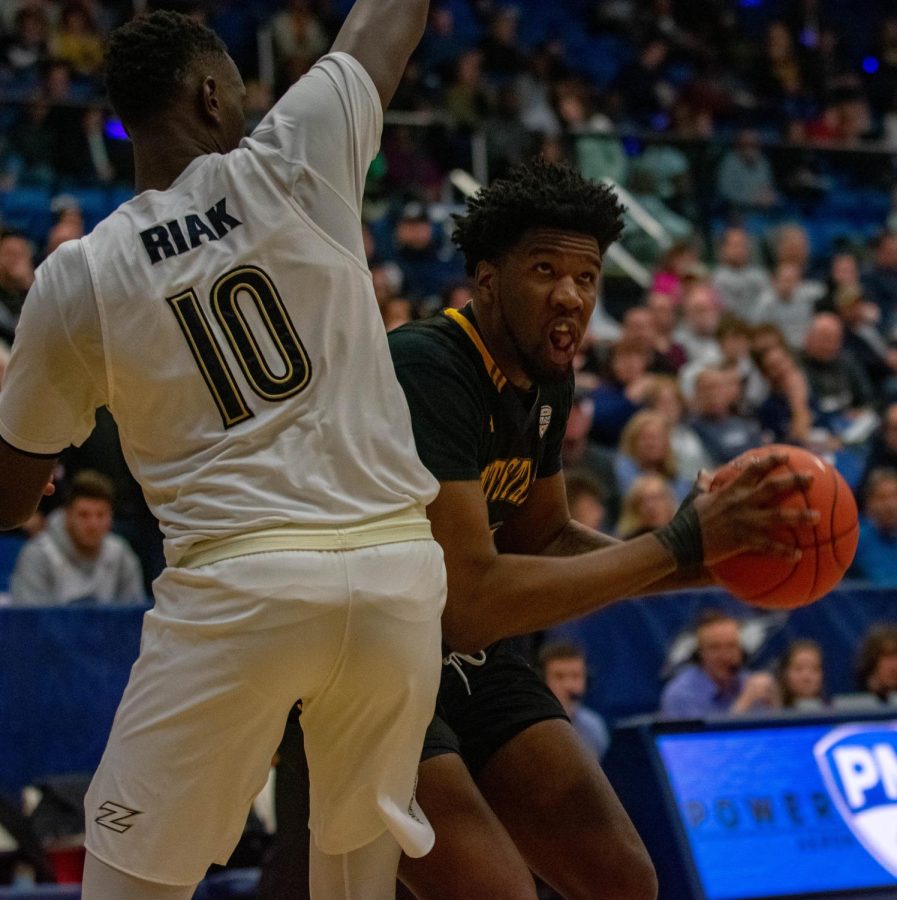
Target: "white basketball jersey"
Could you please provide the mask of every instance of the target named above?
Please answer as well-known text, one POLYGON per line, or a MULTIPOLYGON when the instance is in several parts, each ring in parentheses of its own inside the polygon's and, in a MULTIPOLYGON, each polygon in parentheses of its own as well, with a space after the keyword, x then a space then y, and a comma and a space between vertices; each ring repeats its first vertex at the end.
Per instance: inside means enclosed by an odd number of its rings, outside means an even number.
POLYGON ((118 424, 125 456, 163 528, 169 562, 175 562, 193 542, 287 524, 345 526, 432 501, 439 486, 417 459, 406 401, 394 374, 361 242, 360 213, 365 175, 379 144, 383 113, 373 83, 356 59, 338 52, 323 59, 284 96, 235 152, 196 158, 167 191, 146 191, 118 208, 87 237, 63 245, 41 266, 26 302, 0 399, 0 437, 24 452, 54 455, 89 436, 97 406, 108 405, 118 424))

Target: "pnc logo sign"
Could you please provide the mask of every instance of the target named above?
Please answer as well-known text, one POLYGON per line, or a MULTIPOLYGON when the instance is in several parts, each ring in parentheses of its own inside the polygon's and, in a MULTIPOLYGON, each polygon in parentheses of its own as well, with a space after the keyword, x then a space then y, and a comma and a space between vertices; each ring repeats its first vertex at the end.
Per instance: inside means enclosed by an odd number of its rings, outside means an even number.
POLYGON ((854 835, 879 864, 897 877, 897 723, 870 723, 866 725, 851 725, 833 729, 814 746, 814 755, 827 789, 837 810, 854 835))

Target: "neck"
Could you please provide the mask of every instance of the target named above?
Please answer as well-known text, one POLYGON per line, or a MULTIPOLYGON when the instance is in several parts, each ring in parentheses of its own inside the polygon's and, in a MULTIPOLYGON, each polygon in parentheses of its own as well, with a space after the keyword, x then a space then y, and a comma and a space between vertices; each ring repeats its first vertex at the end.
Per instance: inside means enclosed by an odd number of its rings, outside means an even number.
POLYGON ((471 304, 481 338, 493 359, 506 378, 515 386, 524 390, 532 388, 533 382, 526 374, 519 363, 519 353, 511 338, 498 302, 487 305, 478 303, 476 297, 471 304))
POLYGON ((196 122, 187 121, 173 110, 170 116, 164 123, 155 121, 132 130, 135 171, 135 186, 137 194, 147 190, 167 190, 193 160, 201 156, 224 151, 214 133, 198 127, 196 122))

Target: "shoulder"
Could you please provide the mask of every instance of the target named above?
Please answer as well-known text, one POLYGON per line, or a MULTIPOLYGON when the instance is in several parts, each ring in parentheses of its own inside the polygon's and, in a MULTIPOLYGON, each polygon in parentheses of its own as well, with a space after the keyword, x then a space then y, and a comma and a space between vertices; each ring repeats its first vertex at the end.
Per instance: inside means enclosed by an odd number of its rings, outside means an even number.
POLYGON ((390 332, 387 337, 390 351, 394 363, 397 367, 402 366, 424 365, 430 367, 472 367, 470 359, 464 351, 460 338, 460 334, 448 319, 439 314, 429 319, 411 323, 402 326, 390 332))

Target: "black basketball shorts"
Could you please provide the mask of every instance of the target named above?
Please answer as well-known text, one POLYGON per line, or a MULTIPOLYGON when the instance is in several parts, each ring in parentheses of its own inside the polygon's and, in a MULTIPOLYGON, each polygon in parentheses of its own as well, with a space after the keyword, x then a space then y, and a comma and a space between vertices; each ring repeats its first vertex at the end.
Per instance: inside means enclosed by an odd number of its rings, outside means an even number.
POLYGON ((436 708, 436 714, 426 733, 422 760, 449 753, 459 754, 475 778, 494 753, 519 733, 537 722, 550 719, 568 719, 562 706, 529 663, 507 642, 500 642, 487 648, 485 661, 480 667, 463 660, 458 660, 464 679, 453 665, 444 665, 436 708))

